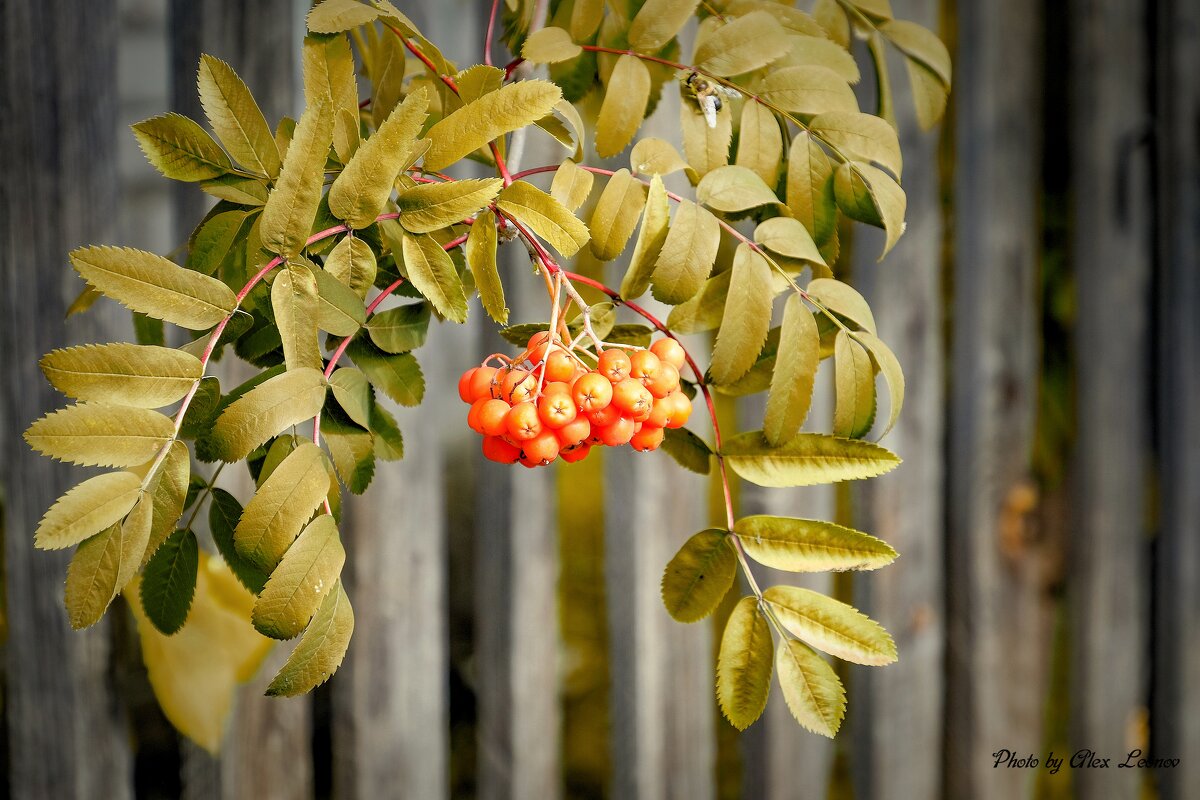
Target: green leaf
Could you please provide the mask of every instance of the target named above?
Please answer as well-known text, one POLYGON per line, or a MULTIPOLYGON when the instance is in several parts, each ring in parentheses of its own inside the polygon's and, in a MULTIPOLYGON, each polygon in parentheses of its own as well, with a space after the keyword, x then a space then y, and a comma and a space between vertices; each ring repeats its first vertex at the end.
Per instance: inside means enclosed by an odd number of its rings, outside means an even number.
POLYGON ((325 682, 337 669, 343 659, 353 631, 354 619, 351 606, 340 580, 326 596, 299 643, 266 691, 269 696, 296 696, 307 692, 325 682))
POLYGON ((371 340, 381 349, 389 353, 404 353, 418 348, 425 343, 431 315, 429 306, 424 303, 414 303, 400 306, 376 313, 367 324, 371 340))
POLYGON ((677 333, 697 333, 711 330, 719 326, 723 315, 732 275, 732 270, 726 270, 706 279, 699 292, 685 302, 671 309, 667 322, 668 328, 677 333))
POLYGON ((191 119, 175 113, 168 113, 134 124, 132 128, 142 150, 151 164, 167 178, 181 181, 194 182, 221 176, 233 168, 229 159, 207 132, 191 119))
POLYGON ((323 422, 322 430, 331 458, 337 474, 342 483, 354 494, 362 494, 369 485, 374 475, 375 461, 373 438, 371 433, 358 427, 340 422, 337 418, 330 417, 323 422))
POLYGON ((740 122, 737 152, 735 162, 738 166, 750 169, 762 180, 769 190, 778 183, 779 169, 783 153, 783 138, 780 128, 780 121, 771 110, 756 102, 747 102, 743 105, 740 122))
POLYGON ((903 406, 905 383, 903 372, 899 361, 891 349, 875 335, 865 331, 860 331, 853 334, 853 338, 866 348, 878 370, 883 374, 889 390, 889 399, 890 409, 888 421, 879 438, 883 437, 893 428, 903 406))
POLYGON ((849 605, 814 591, 790 586, 776 586, 765 590, 764 596, 782 626, 794 635, 817 649, 853 663, 876 666, 889 664, 897 661, 897 652, 893 639, 882 626, 849 605))
POLYGON ((729 165, 717 168, 708 173, 701 179, 696 191, 697 200, 717 210, 725 212, 737 212, 764 205, 774 204, 779 202, 774 193, 756 173, 744 166, 729 165))
POLYGON ((303 266, 294 269, 290 265, 276 276, 271 288, 271 303, 282 344, 286 365, 289 370, 304 368, 320 370, 324 367, 319 348, 317 324, 318 304, 318 292, 314 273, 303 266))
POLYGON ((153 509, 149 536, 142 562, 142 567, 172 532, 179 521, 186 506, 190 475, 190 456, 186 445, 176 439, 171 446, 159 469, 151 488, 153 509))
POLYGON ((465 247, 465 257, 476 283, 484 309, 495 322, 502 325, 508 323, 509 311, 506 305, 503 285, 498 272, 497 259, 497 249, 498 245, 495 214, 489 209, 477 217, 476 222, 470 229, 465 247))
POLYGON ((245 241, 245 235, 242 231, 249 219, 255 219, 248 209, 219 204, 202 223, 189 239, 186 268, 209 275, 217 275, 221 266, 229 257, 232 249, 245 241))
POLYGON ((527 80, 509 84, 494 92, 485 95, 452 112, 429 129, 427 136, 433 142, 425 155, 425 168, 431 170, 441 170, 505 134, 531 124, 552 111, 555 105, 561 98, 561 90, 549 81, 527 80))
POLYGON ((872 443, 813 433, 801 433, 786 444, 777 448, 770 447, 759 430, 740 434, 725 441, 723 451, 726 461, 740 477, 762 486, 773 487, 805 486, 874 477, 890 471, 900 464, 900 459, 889 451, 872 443))
POLYGON ((347 353, 354 362, 367 376, 370 382, 394 401, 404 406, 418 406, 423 398, 425 386, 424 378, 417 360, 411 353, 387 354, 360 340, 356 340, 347 348, 347 353))
POLYGON ((319 303, 317 311, 317 325, 319 329, 324 330, 336 336, 351 336, 366 322, 365 308, 361 298, 345 284, 322 269, 310 268, 315 277, 319 296, 319 303))
POLYGON ((414 235, 405 233, 401 242, 406 275, 413 285, 434 307, 445 318, 458 323, 466 322, 467 306, 462 280, 451 258, 436 240, 425 234, 414 235))
POLYGON ((215 326, 233 311, 237 302, 234 294, 226 285, 215 279, 181 267, 153 253, 127 248, 103 246, 89 246, 73 250, 70 257, 75 270, 96 289, 130 309, 193 330, 203 330, 215 326))
POLYGON ((796 720, 807 730, 832 738, 836 735, 845 713, 846 701, 845 692, 840 680, 829 664, 802 642, 788 640, 780 647, 776 656, 779 682, 788 706, 796 720))
POLYGON ((755 597, 748 596, 741 599, 730 614, 720 643, 717 672, 717 697, 723 713, 733 726, 739 730, 745 730, 761 715, 766 706, 772 669, 773 643, 768 623, 759 611, 755 597))
POLYGON ((266 185, 262 179, 255 177, 248 177, 236 174, 227 174, 213 179, 202 181, 199 185, 202 191, 218 199, 244 206, 256 207, 265 205, 269 195, 266 185))
POLYGON ((370 429, 374 437, 374 449, 376 458, 386 461, 394 461, 403 459, 403 438, 400 430, 393 416, 378 404, 372 404, 370 419, 370 429))
POLYGON ((142 408, 159 408, 181 399, 201 377, 203 369, 199 360, 189 354, 169 348, 118 343, 99 345, 85 345, 52 351, 38 363, 51 385, 67 396, 84 401, 101 401, 142 408))
POLYGON ((199 555, 196 535, 190 530, 182 529, 174 532, 162 545, 146 565, 140 588, 140 600, 147 617, 160 632, 169 635, 174 634, 184 625, 195 593, 199 555))
POLYGON ((325 271, 352 291, 360 298, 364 298, 373 285, 377 272, 377 264, 374 252, 365 240, 354 236, 346 236, 339 241, 329 253, 324 262, 325 271))
POLYGON ((730 287, 720 328, 717 334, 710 369, 713 381, 719 384, 730 384, 746 374, 754 364, 765 343, 770 326, 773 295, 770 266, 764 258, 744 242, 735 251, 730 287))
POLYGON ((95 476, 70 489, 55 502, 42 518, 35 534, 35 546, 41 549, 61 549, 72 546, 121 521, 136 504, 141 494, 141 479, 133 473, 122 471, 95 476))
POLYGON ((618 59, 608 80, 603 100, 596 123, 596 152, 602 158, 611 157, 621 152, 632 140, 644 119, 651 88, 651 76, 644 62, 633 55, 622 55, 618 59))
POLYGON ((755 394, 768 390, 774 372, 779 342, 780 327, 775 327, 769 331, 763 348, 755 362, 746 374, 731 384, 714 385, 716 391, 726 396, 739 397, 755 394))
POLYGON ((411 233, 428 233, 457 223, 488 206, 500 191, 504 181, 498 178, 485 179, 461 179, 450 182, 419 184, 400 193, 397 198, 397 206, 400 212, 400 224, 411 233))
POLYGON ((769 445, 775 447, 785 444, 797 434, 809 411, 819 360, 820 338, 815 319, 805 306, 800 296, 793 294, 786 302, 782 323, 775 367, 772 375, 764 419, 763 435, 769 445))
POLYGON ((896 551, 883 541, 867 534, 825 521, 757 515, 744 517, 735 523, 734 530, 740 537, 745 551, 758 562, 771 568, 794 572, 814 572, 856 570, 874 570, 891 563, 897 556, 896 551))
POLYGON ((141 464, 152 458, 173 436, 173 424, 169 418, 157 411, 98 403, 88 403, 70 406, 48 414, 33 423, 24 434, 25 440, 34 450, 53 458, 85 466, 106 466, 127 467, 141 464))
POLYGON ((525 181, 516 181, 500 192, 496 205, 503 212, 515 218, 527 226, 559 253, 567 257, 572 256, 588 243, 590 236, 587 226, 566 208, 551 196, 525 181))
POLYGON ((632 177, 627 169, 620 169, 610 177, 594 208, 588 226, 591 232, 590 250, 599 261, 612 261, 623 251, 638 221, 645 203, 646 187, 632 177))
POLYGON ((660 50, 679 32, 692 16, 699 4, 699 0, 647 0, 634 17, 629 29, 628 38, 630 47, 642 53, 655 53, 660 50))
POLYGON ((580 46, 571 41, 570 34, 564 29, 550 26, 531 33, 524 41, 521 54, 526 61, 536 64, 544 64, 555 63, 570 60, 583 52, 580 46))
POLYGON ((842 76, 825 66, 813 65, 799 65, 770 70, 760 83, 759 94, 771 104, 789 112, 807 115, 822 114, 829 112, 856 113, 860 109, 854 92, 842 76))
POLYGON ((660 447, 679 464, 690 471, 707 475, 711 469, 711 458, 713 451, 704 440, 686 428, 666 428, 664 432, 664 439, 660 447))
POLYGON ((896 129, 886 121, 874 115, 849 111, 824 113, 813 118, 809 125, 810 132, 834 146, 844 155, 855 160, 877 162, 898 178, 902 170, 902 156, 896 129))
POLYGON ((209 524, 213 539, 221 556, 242 585, 256 595, 260 593, 270 575, 237 552, 234 537, 236 527, 243 512, 242 505, 230 494, 221 488, 214 488, 211 493, 209 516, 209 524))
POLYGON ((653 296, 660 301, 674 305, 685 302, 697 294, 703 287, 716 258, 720 242, 720 227, 718 221, 709 211, 690 201, 683 201, 679 205, 656 264, 653 275, 653 296))
POLYGON ((325 596, 337 587, 339 575, 345 560, 345 554, 333 517, 323 513, 309 524, 286 552, 264 587, 253 608, 252 622, 260 633, 275 639, 290 639, 301 633, 320 608, 325 596))
POLYGON ((649 288, 655 265, 660 255, 669 231, 669 201, 664 184, 659 174, 654 174, 651 180, 638 238, 620 289, 622 298, 632 299, 641 296, 649 288))
POLYGON ((754 11, 715 29, 698 41, 692 61, 700 72, 724 77, 746 73, 763 67, 786 53, 789 48, 788 39, 775 19, 764 11, 754 11))
POLYGON ((644 174, 665 176, 680 170, 687 170, 690 178, 696 174, 670 142, 654 137, 646 137, 635 143, 630 153, 630 164, 633 175, 644 174))
POLYGON ((835 378, 836 398, 833 431, 835 435, 856 439, 866 435, 873 424, 876 412, 873 363, 865 348, 854 340, 845 330, 838 332, 835 341, 835 378))
POLYGON ((763 222, 755 229, 754 238, 757 243, 785 257, 821 264, 826 264, 809 231, 799 220, 788 217, 774 217, 763 222))
POLYGON ((696 622, 710 615, 717 607, 734 582, 737 570, 736 555, 727 540, 727 532, 717 529, 708 529, 692 536, 681 548, 666 566, 661 584, 661 592, 665 608, 676 621, 687 623, 696 622))
POLYGON ((319 370, 302 368, 277 375, 256 386, 227 407, 216 420, 212 432, 214 443, 214 455, 222 460, 231 462, 246 458, 253 450, 288 427, 312 418, 320 411, 324 402, 326 386, 325 378, 319 370))
POLYGON ((852 219, 885 229, 886 239, 881 259, 891 250, 905 230, 906 196, 896 181, 882 171, 868 164, 856 162, 848 162, 840 165, 834 173, 834 188, 838 207, 852 219))
POLYGON ((609 344, 627 344, 642 347, 650 347, 653 330, 644 325, 623 323, 613 325, 609 333, 604 337, 609 344))
POLYGON ((310 10, 307 17, 307 25, 309 30, 315 33, 339 33, 372 22, 380 16, 380 11, 370 5, 361 3, 356 0, 324 0, 310 10))
POLYGON ((426 118, 429 99, 428 91, 422 86, 410 92, 403 102, 395 108, 375 133, 364 141, 330 187, 328 198, 331 212, 355 230, 371 225, 386 203, 396 178, 413 153, 417 137, 426 118))
POLYGON ((827 309, 850 323, 871 333, 876 333, 876 324, 868 303, 860 293, 849 285, 833 279, 813 279, 806 288, 807 294, 827 309))
POLYGON ((330 378, 330 387, 337 403, 354 422, 365 428, 369 426, 372 401, 370 384, 360 370, 350 367, 343 367, 334 371, 330 378))
POLYGON ((581 168, 573 161, 566 158, 555 172, 550 193, 553 198, 570 211, 575 211, 586 201, 594 182, 594 174, 581 168))
POLYGON ((262 570, 269 572, 278 564, 301 529, 324 500, 329 490, 330 482, 323 451, 311 442, 303 442, 288 454, 261 484, 241 515, 234 532, 234 542, 237 553, 262 570))
POLYGON ((261 173, 272 179, 279 175, 281 160, 273 135, 260 109, 246 85, 228 64, 212 56, 201 55, 198 83, 200 100, 211 126, 234 160, 250 171, 261 173))
POLYGON ((263 247, 286 258, 299 254, 310 234, 322 195, 325 166, 333 136, 333 110, 327 102, 321 102, 306 109, 299 121, 283 162, 279 178, 262 211, 260 233, 263 247))

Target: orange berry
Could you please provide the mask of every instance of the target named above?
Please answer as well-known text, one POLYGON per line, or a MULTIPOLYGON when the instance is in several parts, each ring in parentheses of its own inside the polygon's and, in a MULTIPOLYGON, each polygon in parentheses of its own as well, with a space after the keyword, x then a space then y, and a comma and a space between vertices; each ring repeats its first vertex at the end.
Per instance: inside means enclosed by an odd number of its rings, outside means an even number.
POLYGON ((550 346, 550 337, 548 331, 539 331, 531 336, 527 343, 528 358, 531 363, 535 365, 541 363, 544 357, 548 346, 550 346))
MULTIPOLYGON (((670 420, 666 427, 671 428, 680 428, 685 424, 690 416, 692 409, 692 403, 686 395, 680 391, 671 394, 669 398, 672 402, 673 407, 670 420)), ((664 403, 668 400, 664 398, 664 403)))
POLYGON ((641 429, 634 433, 630 440, 630 444, 633 449, 643 452, 657 449, 662 443, 664 436, 664 432, 662 428, 648 425, 644 425, 641 429))
POLYGON ((686 355, 683 347, 673 338, 666 337, 656 341, 651 345, 650 349, 661 361, 669 363, 680 371, 686 362, 686 355))
POLYGON ((630 359, 631 365, 630 376, 644 384, 650 383, 656 376, 661 362, 654 353, 646 350, 641 350, 633 353, 630 359))
POLYGON ((646 425, 657 427, 666 427, 671 420, 674 410, 674 400, 671 394, 666 397, 655 400, 650 415, 646 421, 646 425))
POLYGON ((469 409, 467 417, 467 423, 470 428, 478 433, 483 433, 482 427, 479 421, 479 414, 483 404, 488 401, 485 399, 481 399, 474 402, 469 409))
POLYGON ((468 392, 468 402, 473 402, 479 399, 491 397, 492 385, 494 379, 498 372, 496 368, 488 366, 473 369, 468 392))
POLYGON ((458 393, 461 400, 468 404, 473 402, 470 392, 470 385, 471 379, 479 367, 469 369, 463 373, 458 382, 458 393))
POLYGON ((522 445, 522 456, 543 465, 551 463, 559 454, 560 444, 555 434, 549 430, 544 430, 539 434, 522 445))
POLYGON ((634 434, 635 421, 625 417, 620 417, 610 425, 597 429, 594 434, 604 444, 608 446, 618 446, 628 443, 634 434))
POLYGON ((584 411, 594 411, 602 409, 608 406, 612 399, 612 385, 604 376, 593 372, 580 377, 573 388, 572 395, 578 407, 584 411))
POLYGON ((624 352, 614 349, 609 349, 600 354, 596 369, 614 385, 629 377, 631 365, 630 359, 624 352))
POLYGON ((573 400, 566 393, 557 392, 552 394, 544 394, 537 402, 540 419, 546 427, 553 429, 559 428, 575 419, 578 412, 573 400))
POLYGON ((477 425, 474 429, 487 436, 500 436, 507 432, 506 419, 510 406, 502 400, 494 399, 487 399, 476 402, 481 405, 476 416, 477 425))
POLYGON ((543 465, 540 462, 531 457, 527 456, 522 452, 519 458, 519 462, 526 468, 535 468, 543 465))
POLYGON ((505 422, 508 434, 514 440, 523 442, 531 439, 541 433, 543 427, 535 403, 528 401, 524 401, 513 406, 506 415, 505 422))
POLYGON ((659 369, 647 387, 651 394, 656 398, 662 398, 679 388, 679 374, 678 369, 668 362, 660 361, 659 369))
POLYGON ((570 422, 557 429, 556 434, 562 447, 566 448, 578 445, 586 441, 591 436, 591 423, 586 416, 580 415, 570 422))
POLYGON ((520 449, 499 437, 493 436, 487 436, 483 439, 482 448, 484 456, 489 460, 500 463, 509 464, 515 463, 521 455, 520 449))
POLYGON ((653 403, 653 397, 648 389, 638 381, 632 378, 627 378, 614 385, 612 404, 625 414, 635 419, 648 417, 653 403))
POLYGON ((567 382, 575 375, 575 362, 565 350, 559 349, 554 349, 545 360, 545 380, 551 382, 567 382))
POLYGON ((551 382, 547 382, 543 385, 542 394, 544 396, 555 394, 562 394, 570 398, 570 384, 562 381, 555 381, 551 382))
POLYGON ((592 412, 587 412, 587 417, 593 428, 597 428, 604 427, 613 423, 621 416, 621 410, 611 403, 603 409, 592 412))
POLYGON ((492 393, 499 398, 514 405, 532 398, 537 391, 537 380, 532 374, 522 369, 512 369, 504 373, 497 390, 492 393))
POLYGON ((580 444, 560 450, 559 454, 563 461, 570 463, 574 463, 586 458, 590 451, 592 445, 586 444, 580 444))

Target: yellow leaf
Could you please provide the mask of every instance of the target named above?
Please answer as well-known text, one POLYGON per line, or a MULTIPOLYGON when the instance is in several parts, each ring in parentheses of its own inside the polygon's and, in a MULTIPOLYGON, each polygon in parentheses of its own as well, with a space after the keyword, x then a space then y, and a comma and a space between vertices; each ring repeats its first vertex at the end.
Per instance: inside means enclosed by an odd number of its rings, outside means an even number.
POLYGON ((334 589, 325 598, 296 648, 267 689, 269 696, 293 696, 307 692, 328 680, 342 662, 354 628, 354 616, 349 600, 339 579, 334 589))
POLYGON ((309 106, 299 120, 277 181, 262 211, 260 233, 263 247, 284 257, 291 257, 300 253, 312 229, 322 194, 325 164, 333 137, 333 108, 323 100, 319 104, 309 106))
POLYGON ((208 54, 201 56, 198 81, 200 99, 206 115, 214 131, 236 161, 248 169, 273 179, 278 176, 281 164, 279 152, 272 133, 258 105, 244 82, 228 64, 208 54))
POLYGON ((318 296, 315 274, 303 266, 295 269, 289 267, 278 274, 271 287, 271 304, 282 343, 287 369, 310 368, 320 370, 324 365, 320 355, 317 326, 318 296))
POLYGON ((744 243, 737 247, 734 258, 729 292, 713 351, 710 372, 715 383, 729 385, 744 375, 753 365, 766 340, 770 326, 773 295, 771 284, 771 269, 764 257, 744 243))
POLYGON ((759 93, 765 99, 786 111, 802 114, 821 114, 827 112, 841 112, 856 113, 860 109, 853 91, 843 78, 824 66, 803 65, 771 70, 759 84, 759 93))
POLYGON ((833 431, 835 435, 851 438, 860 438, 866 435, 874 421, 876 411, 873 363, 865 348, 842 329, 835 338, 835 375, 836 397, 833 431))
POLYGON ((273 638, 288 639, 300 634, 317 612, 326 595, 335 588, 346 556, 333 517, 323 513, 309 524, 287 551, 272 574, 254 606, 252 620, 257 630, 273 638))
POLYGON ((742 110, 738 147, 735 164, 750 169, 762 179, 768 188, 773 189, 778 181, 783 142, 779 121, 771 111, 761 104, 751 101, 745 103, 742 110))
POLYGON ((690 299, 702 288, 715 260, 720 242, 720 227, 715 217, 705 209, 689 201, 680 203, 657 261, 653 275, 653 296, 660 301, 675 305, 690 299))
POLYGON ((777 586, 766 589, 764 596, 782 626, 791 633, 814 647, 844 660, 866 665, 878 666, 896 662, 897 656, 895 644, 888 632, 876 622, 849 605, 814 591, 790 586, 777 586))
POLYGON ((632 140, 643 121, 650 92, 650 74, 644 63, 633 55, 622 55, 617 61, 608 82, 596 124, 596 153, 603 158, 611 157, 622 151, 632 140))
POLYGON ((148 461, 173 437, 174 427, 170 419, 157 411, 98 403, 87 403, 70 406, 50 413, 36 421, 25 431, 24 438, 33 449, 50 457, 85 466, 106 466, 131 467, 148 461))
POLYGON ((746 73, 760 68, 786 53, 789 45, 788 40, 778 23, 771 15, 761 11, 754 11, 716 28, 711 33, 699 39, 694 53, 693 62, 700 71, 723 77, 746 73))
POLYGON ((321 505, 330 487, 325 456, 320 447, 310 442, 303 442, 288 454, 262 483, 244 510, 234 532, 234 543, 238 554, 269 573, 280 561, 314 511, 321 505))
POLYGON ((600 261, 610 261, 616 258, 624 249, 637 223, 645 203, 646 187, 632 177, 627 169, 620 169, 610 178, 594 208, 589 224, 591 232, 591 252, 600 261))
POLYGON ((628 36, 630 47, 642 53, 655 53, 660 50, 679 32, 692 16, 699 4, 699 0, 647 0, 634 17, 630 26, 628 36))
POLYGON ((778 350, 765 412, 763 430, 766 440, 773 446, 782 445, 795 436, 808 414, 819 360, 820 337, 815 319, 805 306, 799 295, 792 294, 785 305, 778 350))
POLYGON ((755 596, 746 596, 739 601, 729 616, 720 644, 717 672, 717 697, 723 714, 739 730, 745 730, 760 716, 765 708, 769 691, 772 668, 773 643, 768 623, 759 611, 755 596))
POLYGON ((659 175, 655 173, 651 181, 641 227, 630 264, 621 284, 621 296, 625 298, 635 298, 641 296, 649 287, 654 268, 666 240, 669 229, 669 200, 663 183, 659 175))
POLYGON ((50 383, 61 392, 77 400, 90 401, 105 401, 121 405, 148 408, 159 408, 181 399, 201 376, 203 371, 200 361, 192 355, 170 348, 119 343, 86 345, 56 350, 43 357, 39 364, 50 383))
POLYGON ((480 295, 482 305, 490 317, 499 324, 507 324, 509 313, 505 300, 503 286, 498 273, 497 260, 497 233, 495 225, 495 214, 489 210, 479 216, 469 232, 465 248, 465 255, 480 295))
POLYGON ((555 63, 572 59, 581 53, 582 49, 572 41, 569 33, 561 28, 549 26, 532 33, 527 37, 522 47, 522 56, 531 63, 544 64, 555 63))
POLYGON ((733 584, 737 570, 736 554, 727 540, 727 531, 710 529, 695 534, 681 548, 666 566, 661 584, 663 602, 671 616, 678 621, 688 623, 699 621, 713 612, 733 584))
POLYGON ((397 206, 400 212, 400 224, 411 233, 428 233, 457 223, 486 207, 499 193, 504 183, 500 178, 487 179, 462 179, 444 183, 421 184, 402 191, 397 198, 397 206))
POLYGON ((500 192, 497 205, 501 210, 522 222, 563 256, 572 256, 589 241, 590 235, 587 226, 565 207, 551 196, 526 181, 515 181, 500 192))
POLYGON ((833 669, 807 645, 795 640, 788 640, 779 648, 776 656, 779 682, 789 709, 801 726, 810 731, 832 738, 837 732, 844 716, 846 704, 845 690, 833 669))
POLYGON ((425 168, 432 170, 441 170, 505 134, 531 124, 552 111, 562 95, 558 86, 544 80, 526 80, 507 85, 457 109, 430 128, 426 136, 433 142, 425 155, 425 168))
POLYGON ((760 563, 771 568, 795 572, 811 572, 877 569, 893 562, 897 556, 896 551, 883 541, 864 533, 825 521, 756 515, 738 519, 734 526, 748 555, 760 563))
POLYGON ((716 114, 716 125, 710 128, 702 112, 695 102, 684 102, 680 104, 681 112, 681 122, 684 151, 687 161, 694 169, 696 176, 702 176, 713 170, 728 163, 729 149, 732 137, 732 119, 729 103, 723 104, 716 114))
POLYGON ((550 195, 571 212, 579 208, 586 200, 591 190, 595 178, 592 173, 579 167, 575 162, 566 158, 555 172, 551 187, 550 195))

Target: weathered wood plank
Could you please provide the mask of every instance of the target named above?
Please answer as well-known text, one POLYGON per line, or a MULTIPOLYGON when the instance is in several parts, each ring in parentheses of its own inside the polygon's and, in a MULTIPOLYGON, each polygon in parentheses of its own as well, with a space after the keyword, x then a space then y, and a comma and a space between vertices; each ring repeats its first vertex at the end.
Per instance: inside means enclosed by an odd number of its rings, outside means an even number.
POLYGON ((3 67, 0 71, 0 141, 7 165, 0 187, 0 286, 7 370, 0 396, 0 483, 3 487, 7 637, 4 645, 7 793, 14 797, 132 797, 132 762, 123 710, 112 683, 108 619, 82 634, 70 631, 63 608, 62 587, 69 553, 34 552, 33 531, 40 516, 59 494, 82 477, 78 471, 34 454, 21 439, 23 428, 47 410, 64 404, 41 377, 36 363, 42 354, 67 342, 109 338, 127 333, 128 325, 113 307, 98 308, 86 318, 63 321, 65 307, 83 286, 67 267, 67 251, 80 244, 114 239, 116 232, 115 108, 116 6, 109 0, 83 5, 56 0, 42 3, 0 2, 0 37, 3 67))
POLYGON ((1032 490, 1029 472, 1037 392, 1038 309, 1036 300, 1040 47, 1038 5, 1027 0, 1001 5, 982 3, 959 4, 955 82, 954 292, 947 473, 947 543, 948 555, 945 792, 948 797, 1007 798, 1023 796, 1031 784, 1021 770, 993 770, 992 753, 1005 747, 1024 754, 1040 752, 1048 653, 1038 554, 1031 546, 1024 517, 1032 490))
MULTIPOLYGON (((1079 0, 1071 6, 1071 118, 1072 243, 1078 302, 1076 349, 1077 415, 1076 481, 1068 592, 1071 604, 1072 726, 1073 747, 1094 749, 1100 757, 1122 758, 1130 749, 1144 744, 1143 719, 1147 703, 1148 587, 1145 478, 1149 464, 1150 285, 1151 263, 1149 109, 1146 93, 1149 65, 1146 40, 1136 33, 1146 26, 1146 7, 1135 0, 1079 0)), ((1143 776, 1135 770, 1079 770, 1073 778, 1078 795, 1098 798, 1137 797, 1143 776)))
POLYGON ((1200 786, 1200 761, 1185 754, 1200 753, 1200 692, 1194 678, 1200 674, 1200 539, 1195 535, 1200 526, 1200 373, 1195 360, 1200 350, 1200 279, 1195 268, 1200 262, 1200 159, 1196 147, 1195 120, 1200 117, 1200 91, 1195 78, 1200 72, 1200 7, 1180 0, 1158 5, 1158 211, 1159 317, 1156 342, 1159 413, 1158 457, 1162 510, 1156 558, 1156 618, 1151 748, 1156 756, 1181 759, 1178 768, 1161 770, 1157 776, 1163 800, 1180 800, 1200 786))

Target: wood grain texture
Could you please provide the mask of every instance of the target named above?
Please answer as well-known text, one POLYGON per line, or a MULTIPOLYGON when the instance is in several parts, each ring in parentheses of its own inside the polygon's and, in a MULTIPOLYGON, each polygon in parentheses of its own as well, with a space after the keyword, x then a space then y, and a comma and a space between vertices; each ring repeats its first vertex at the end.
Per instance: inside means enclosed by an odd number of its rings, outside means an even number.
POLYGON ((21 431, 44 411, 63 404, 41 377, 36 362, 45 352, 66 342, 119 337, 129 330, 113 308, 99 309, 86 320, 63 321, 64 308, 83 286, 66 267, 66 252, 76 245, 115 237, 115 108, 116 28, 115 3, 106 1, 81 5, 60 1, 36 3, 0 2, 0 148, 6 159, 5 179, 0 186, 0 289, 6 357, 5 378, 0 394, 0 438, 7 637, 3 649, 8 792, 12 797, 131 798, 133 773, 126 721, 109 666, 110 620, 81 633, 70 631, 63 608, 62 585, 69 554, 33 551, 33 530, 40 516, 59 494, 83 477, 77 470, 36 456, 21 439, 21 431))
POLYGON ((1155 340, 1158 395, 1158 473, 1161 479, 1161 517, 1155 567, 1156 616, 1154 632, 1155 647, 1151 747, 1156 756, 1182 758, 1178 768, 1159 771, 1157 776, 1163 800, 1183 800, 1200 787, 1200 762, 1183 754, 1200 752, 1200 691, 1194 678, 1200 674, 1200 539, 1195 535, 1200 526, 1200 403, 1200 374, 1195 355, 1200 352, 1200 277, 1195 268, 1200 260, 1200 156, 1197 151, 1195 122, 1200 116, 1200 7, 1182 0, 1159 4, 1157 60, 1158 137, 1158 222, 1159 316, 1155 340))
POLYGON ((985 3, 959 3, 955 73, 954 290, 947 443, 947 614, 945 796, 1006 799, 1024 796, 1032 783, 1018 770, 994 771, 992 753, 1005 747, 1023 753, 1039 753, 1048 664, 1048 616, 1041 579, 1041 557, 1029 530, 1030 465, 1038 375, 1037 216, 1040 73, 1039 6, 1027 0, 1001 6, 985 3))

